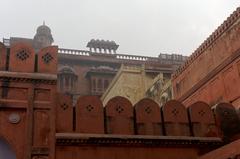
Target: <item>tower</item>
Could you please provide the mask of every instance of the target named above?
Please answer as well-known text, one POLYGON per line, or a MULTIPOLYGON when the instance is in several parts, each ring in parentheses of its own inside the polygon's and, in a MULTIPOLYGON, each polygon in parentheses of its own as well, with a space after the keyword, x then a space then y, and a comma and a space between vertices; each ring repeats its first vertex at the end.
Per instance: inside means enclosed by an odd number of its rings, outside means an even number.
POLYGON ((34 37, 33 41, 33 45, 36 50, 40 50, 42 48, 49 46, 53 43, 53 38, 51 33, 51 29, 47 26, 46 27, 45 22, 43 22, 43 25, 39 26, 37 29, 37 31, 34 37))

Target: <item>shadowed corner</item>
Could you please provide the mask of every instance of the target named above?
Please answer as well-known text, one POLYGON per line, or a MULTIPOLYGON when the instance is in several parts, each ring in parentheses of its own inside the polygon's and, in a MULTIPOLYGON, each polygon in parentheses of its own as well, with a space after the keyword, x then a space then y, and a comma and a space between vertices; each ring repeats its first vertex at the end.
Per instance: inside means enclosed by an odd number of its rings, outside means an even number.
POLYGON ((16 159, 16 155, 12 148, 11 147, 4 139, 0 137, 0 159, 16 159))

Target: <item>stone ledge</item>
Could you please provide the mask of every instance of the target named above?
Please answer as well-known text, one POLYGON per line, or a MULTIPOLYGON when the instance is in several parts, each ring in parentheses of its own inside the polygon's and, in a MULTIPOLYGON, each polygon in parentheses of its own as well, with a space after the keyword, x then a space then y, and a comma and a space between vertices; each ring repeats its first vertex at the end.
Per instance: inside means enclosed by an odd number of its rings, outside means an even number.
POLYGON ((50 74, 38 73, 29 73, 17 72, 1 71, 0 72, 0 81, 6 81, 4 80, 13 81, 22 81, 29 82, 31 81, 47 83, 51 83, 55 84, 57 81, 57 75, 50 74))
POLYGON ((184 145, 188 147, 191 146, 197 146, 197 147, 206 145, 214 147, 222 146, 223 142, 221 138, 213 137, 199 137, 177 136, 161 136, 139 135, 121 135, 99 134, 93 134, 71 133, 56 133, 56 144, 59 145, 102 145, 123 146, 121 145, 128 146, 146 146, 146 145, 155 147, 159 147, 164 146, 164 147, 171 146, 180 146, 178 145, 184 146, 184 145))

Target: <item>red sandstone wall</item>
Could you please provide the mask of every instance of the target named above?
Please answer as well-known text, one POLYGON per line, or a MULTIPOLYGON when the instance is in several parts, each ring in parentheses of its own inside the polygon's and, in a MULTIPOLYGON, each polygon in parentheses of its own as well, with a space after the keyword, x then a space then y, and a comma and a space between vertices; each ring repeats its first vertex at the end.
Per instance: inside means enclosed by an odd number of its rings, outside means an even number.
POLYGON ((79 98, 75 108, 71 107, 71 100, 66 96, 59 96, 57 108, 56 147, 56 159, 93 159, 97 158, 122 159, 128 158, 135 159, 143 159, 148 158, 155 159, 195 159, 202 155, 201 159, 227 159, 230 157, 239 157, 240 151, 236 148, 239 144, 239 140, 228 145, 220 147, 225 143, 221 141, 231 141, 239 139, 240 125, 239 115, 235 108, 230 103, 220 103, 211 109, 209 105, 203 102, 196 102, 187 108, 179 102, 175 100, 169 101, 161 107, 151 99, 143 99, 133 106, 126 98, 120 97, 114 97, 104 107, 98 97, 94 96, 84 96, 79 98), (64 116, 64 123, 62 121, 64 116))
POLYGON ((214 116, 209 105, 205 104, 202 102, 197 102, 188 109, 179 102, 173 100, 168 102, 160 108, 159 105, 150 99, 142 99, 133 107, 130 101, 122 96, 115 97, 109 100, 105 107, 103 107, 102 103, 98 97, 94 96, 88 96, 80 97, 75 107, 72 107, 69 98, 60 95, 58 99, 58 104, 56 109, 58 113, 56 121, 57 125, 56 129, 58 133, 70 132, 94 134, 116 134, 135 135, 176 136, 191 136, 200 137, 219 136, 219 131, 216 126, 214 116), (63 123, 61 117, 65 117, 63 123))
MULTIPOLYGON (((232 103, 236 108, 240 108, 240 57, 239 57, 238 58, 228 64, 218 72, 207 80, 206 83, 203 84, 198 87, 195 92, 191 92, 193 93, 182 101, 187 106, 191 105, 197 101, 204 101, 211 105, 214 105, 218 103, 223 101, 232 103)), ((240 56, 240 52, 238 52, 239 55, 240 56)))
POLYGON ((112 147, 114 146, 106 147, 98 147, 100 146, 94 147, 87 147, 87 146, 83 148, 75 146, 76 147, 71 147, 71 148, 63 146, 57 146, 56 151, 56 159, 97 159, 95 158, 102 159, 107 159, 105 158, 112 159, 196 159, 198 155, 198 150, 194 148, 178 148, 180 147, 172 148, 155 148, 151 147, 147 148, 143 147, 112 147))
MULTIPOLYGON (((172 79, 174 96, 175 98, 188 104, 190 104, 193 102, 187 102, 185 101, 188 97, 194 93, 190 91, 201 83, 205 83, 211 79, 205 79, 212 74, 217 67, 225 62, 229 57, 233 57, 237 52, 240 47, 240 7, 210 36, 196 51, 195 51, 183 66, 178 69, 172 79)), ((203 87, 203 85, 197 88, 198 92, 197 94, 202 93, 201 97, 204 98, 204 101, 212 102, 217 100, 215 96, 209 97, 209 92, 210 86, 203 87)), ((215 83, 216 86, 212 85, 215 90, 222 89, 219 87, 221 82, 218 84, 215 83)), ((230 98, 221 93, 222 98, 225 99, 230 98)), ((233 72, 227 76, 235 76, 233 72)), ((194 97, 195 98, 199 100, 198 98, 194 97)))
MULTIPOLYGON (((0 49, 0 118, 0 137, 4 138, 9 143, 16 155, 17 159, 35 159, 39 158, 50 159, 55 159, 55 141, 54 137, 55 133, 55 110, 56 100, 55 96, 56 92, 56 84, 57 78, 56 74, 57 70, 57 47, 54 46, 45 48, 41 50, 36 54, 32 47, 22 43, 17 43, 6 49, 0 49), (8 54, 10 58, 6 58, 8 54), (10 49, 10 56, 8 50, 10 49)), ((0 43, 1 48, 6 46, 0 43)), ((2 157, 0 153, 0 158, 2 157)))
POLYGON ((240 131, 240 121, 236 110, 231 104, 223 103, 218 104, 212 111, 209 105, 203 102, 196 102, 188 108, 177 101, 173 100, 168 102, 162 107, 150 99, 143 99, 133 106, 126 98, 120 97, 114 97, 103 107, 100 99, 95 96, 88 96, 80 97, 75 107, 71 107, 71 101, 67 97, 60 96, 58 99, 59 102, 56 108, 58 113, 56 123, 57 123, 56 132, 56 159, 62 159, 66 158, 71 159, 83 159, 101 158, 120 159, 125 158, 140 159, 149 158, 194 159, 224 144, 219 137, 223 137, 232 140, 240 131), (64 123, 62 121, 64 116, 64 123))
POLYGON ((240 144, 240 140, 236 140, 238 141, 235 141, 222 147, 204 155, 198 158, 201 159, 240 159, 240 149, 239 151, 240 144))

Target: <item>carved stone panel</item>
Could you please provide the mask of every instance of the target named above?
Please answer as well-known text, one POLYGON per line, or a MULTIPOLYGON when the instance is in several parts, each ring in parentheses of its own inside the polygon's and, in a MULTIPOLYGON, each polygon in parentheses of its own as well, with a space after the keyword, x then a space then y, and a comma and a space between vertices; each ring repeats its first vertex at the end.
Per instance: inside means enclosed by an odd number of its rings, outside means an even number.
POLYGON ((159 105, 154 101, 150 99, 146 98, 141 100, 134 106, 136 114, 136 123, 137 133, 143 135, 163 135, 162 128, 161 111, 159 105))
POLYGON ((34 126, 33 141, 33 145, 34 147, 38 147, 49 146, 49 142, 50 124, 50 118, 48 112, 49 111, 41 110, 35 110, 34 113, 34 126))
POLYGON ((105 107, 106 115, 106 123, 107 133, 112 134, 126 134, 130 135, 134 134, 134 129, 133 112, 133 108, 131 102, 127 99, 123 97, 118 96, 109 100, 105 107))
POLYGON ((187 110, 184 105, 183 105, 179 102, 175 100, 170 100, 172 101, 169 101, 162 107, 164 122, 165 127, 166 135, 171 136, 189 136, 190 134, 189 122, 188 119, 187 110))
POLYGON ((43 73, 47 73, 56 74, 57 72, 57 55, 58 47, 56 46, 51 46, 41 49, 39 53, 38 54, 38 72, 43 73))
POLYGON ((193 134, 194 136, 201 137, 210 137, 208 136, 214 137, 218 136, 218 129, 217 129, 213 113, 210 106, 207 104, 203 102, 197 102, 188 107, 189 113, 189 117, 190 117, 193 134))
POLYGON ((34 51, 32 47, 24 43, 15 43, 10 49, 10 57, 9 66, 9 70, 15 72, 27 72, 31 73, 34 72, 35 55, 34 51))
POLYGON ((58 94, 57 99, 56 116, 56 131, 57 133, 64 132, 72 132, 73 130, 73 109, 72 100, 71 96, 60 94, 58 94), (64 119, 64 123, 63 121, 64 119))
POLYGON ((101 100, 96 96, 83 96, 78 99, 76 106, 76 131, 82 133, 104 133, 104 119, 103 106, 101 100))
POLYGON ((216 118, 216 122, 218 126, 221 130, 223 134, 224 137, 229 138, 233 137, 235 135, 240 133, 240 120, 236 110, 235 109, 232 104, 226 103, 220 103, 213 108, 215 113, 216 118))

